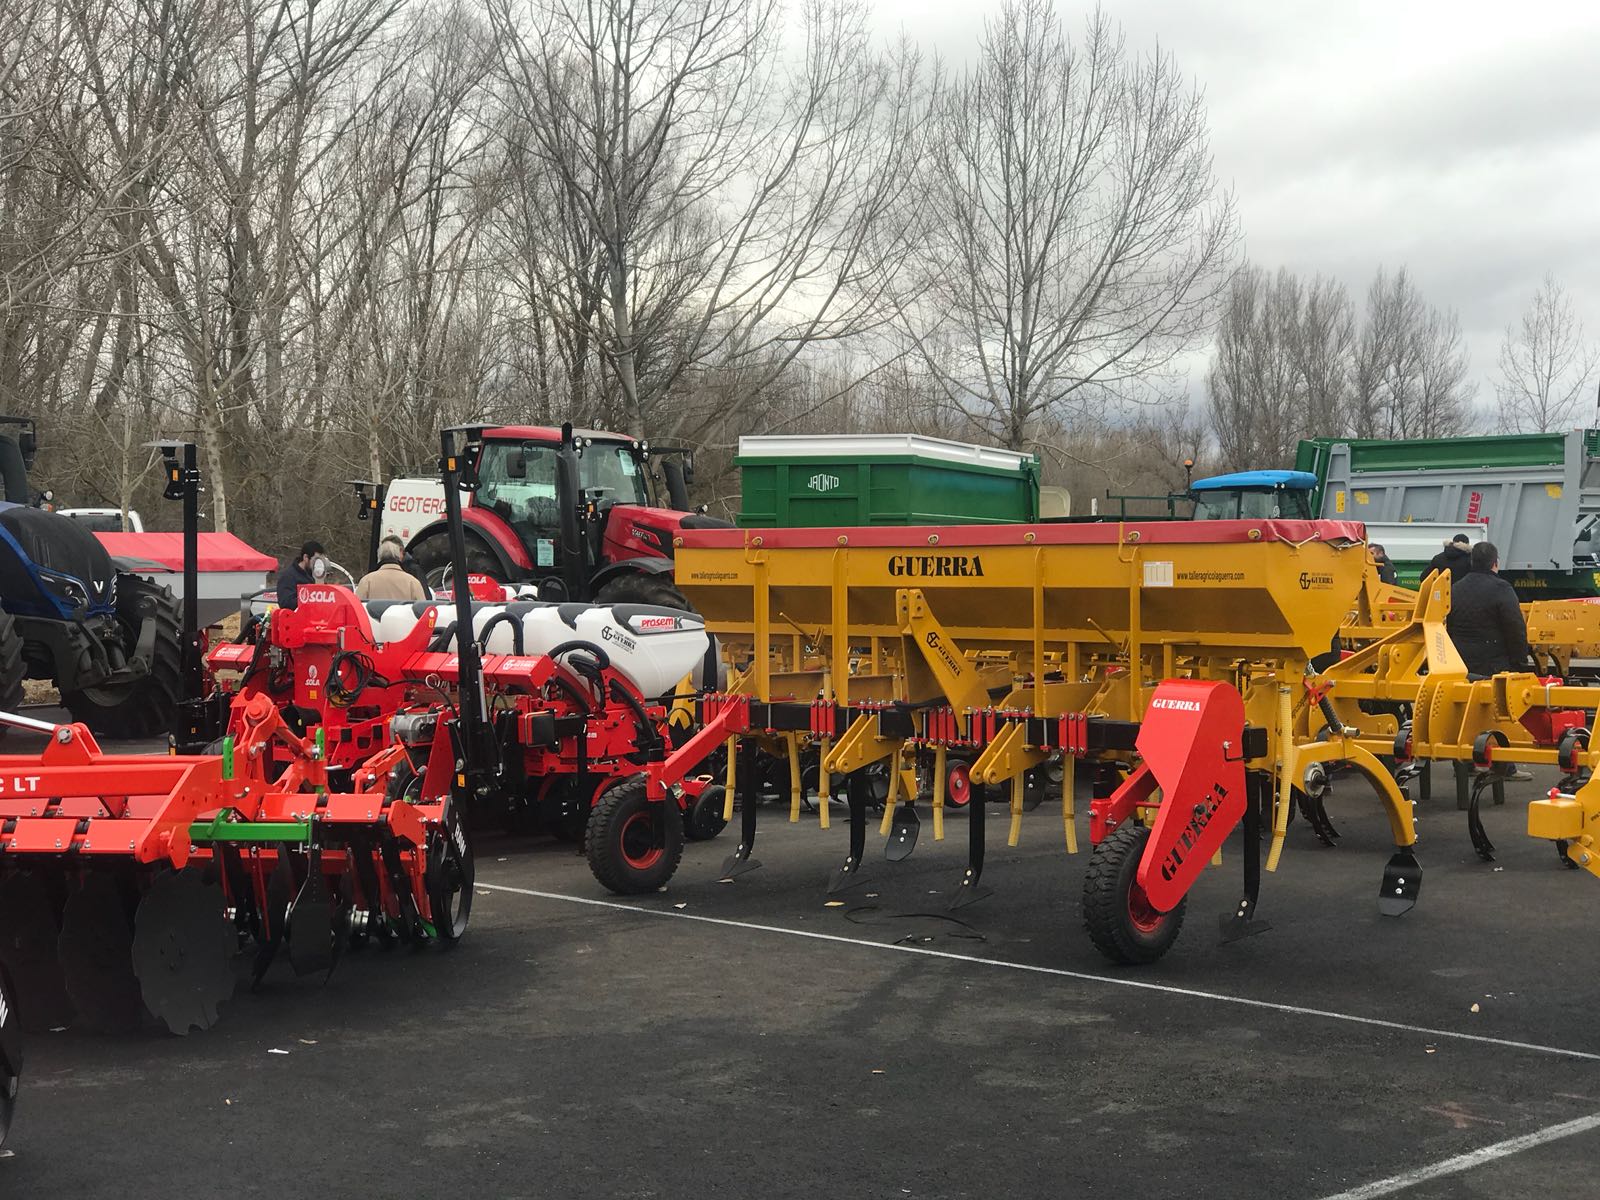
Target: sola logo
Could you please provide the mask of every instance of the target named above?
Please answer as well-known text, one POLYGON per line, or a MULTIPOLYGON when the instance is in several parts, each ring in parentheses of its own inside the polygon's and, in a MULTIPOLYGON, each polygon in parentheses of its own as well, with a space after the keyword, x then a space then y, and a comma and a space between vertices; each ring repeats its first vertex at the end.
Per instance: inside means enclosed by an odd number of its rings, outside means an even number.
POLYGON ((1151 709, 1164 709, 1194 712, 1200 712, 1202 706, 1198 701, 1166 698, 1157 698, 1152 700, 1151 709))
POLYGON ((808 489, 819 492, 827 492, 838 488, 841 483, 839 477, 829 474, 819 473, 812 476, 808 482, 808 489))
POLYGON ((332 589, 318 588, 310 588, 302 586, 300 593, 301 602, 312 603, 333 603, 337 601, 338 593, 332 589))

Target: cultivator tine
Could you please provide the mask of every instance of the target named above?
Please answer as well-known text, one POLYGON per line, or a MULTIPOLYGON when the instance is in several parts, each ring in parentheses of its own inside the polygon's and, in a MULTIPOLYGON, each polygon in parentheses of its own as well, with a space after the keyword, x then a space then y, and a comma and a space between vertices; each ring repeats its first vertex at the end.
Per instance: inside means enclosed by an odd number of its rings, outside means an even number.
POLYGON ((1474 849, 1480 859, 1488 864, 1495 861, 1494 845, 1488 836, 1481 820, 1480 807, 1481 798, 1484 791, 1493 787, 1497 780, 1491 770, 1480 774, 1474 779, 1467 811, 1467 825, 1470 839, 1474 849))
POLYGON ((910 799, 896 808, 888 840, 885 845, 885 858, 891 862, 900 862, 909 857, 915 848, 920 831, 921 821, 910 799))
POLYGON ((227 900, 233 910, 235 929, 260 943, 265 936, 262 926, 262 919, 250 871, 245 866, 238 846, 226 842, 215 845, 214 851, 223 882, 227 900))
POLYGON ((343 940, 337 936, 334 899, 324 874, 320 847, 312 847, 309 851, 306 877, 289 911, 286 928, 290 963, 297 976, 319 973, 329 976, 337 963, 337 952, 343 940))
POLYGON ((969 836, 969 861, 956 895, 949 906, 952 910, 962 908, 979 901, 992 894, 992 890, 980 884, 984 864, 987 797, 987 786, 973 785, 968 806, 969 836))
POLYGON ((0 966, 7 970, 15 986, 20 1022, 27 1032, 41 1032, 70 1024, 75 1012, 66 990, 58 953, 59 921, 63 897, 57 894, 65 885, 58 871, 25 870, 12 872, 0 884, 0 966))
POLYGON ((1241 849, 1243 861, 1244 892, 1234 911, 1219 915, 1220 940, 1225 943, 1268 931, 1271 925, 1256 918, 1261 880, 1262 811, 1264 806, 1270 806, 1273 786, 1272 776, 1257 772, 1250 774, 1247 785, 1253 794, 1249 797, 1244 811, 1241 849))
POLYGON ((737 751, 738 759, 736 777, 743 789, 739 797, 741 825, 740 841, 734 852, 727 857, 722 865, 721 879, 730 881, 763 865, 751 856, 756 833, 756 823, 759 795, 753 781, 757 778, 754 743, 741 743, 737 751))
POLYGON ((258 922, 258 946, 252 967, 252 988, 258 987, 270 967, 283 943, 288 911, 296 890, 293 870, 288 852, 280 849, 276 856, 276 864, 267 878, 265 888, 265 906, 258 922))
POLYGON ((403 941, 413 942, 427 936, 427 931, 417 908, 409 877, 401 860, 398 844, 391 829, 383 827, 380 832, 382 860, 390 889, 399 911, 397 932, 403 941))
POLYGON ((58 948, 66 989, 83 1023, 99 1032, 122 1033, 137 1030, 143 1017, 139 980, 133 972, 132 952, 133 932, 131 909, 132 890, 127 879, 108 871, 92 870, 82 873, 78 886, 70 891, 63 912, 58 948))
POLYGON ((1328 792, 1326 788, 1313 795, 1304 791, 1296 791, 1299 812, 1307 821, 1316 837, 1325 845, 1332 847, 1337 845, 1340 836, 1327 814, 1325 806, 1325 798, 1328 792))
POLYGON ((175 1034, 186 1035, 193 1029, 206 1030, 217 1022, 219 1005, 233 995, 234 977, 230 960, 236 948, 236 934, 225 917, 222 890, 218 883, 207 879, 203 868, 191 866, 181 871, 160 871, 141 902, 135 917, 132 957, 146 1007, 175 1034))
POLYGON ((356 934, 364 941, 368 934, 378 937, 380 944, 387 948, 392 944, 382 901, 382 892, 371 839, 363 833, 352 837, 349 847, 354 879, 364 908, 364 922, 356 934))
POLYGON ((862 871, 871 783, 861 769, 847 775, 846 784, 849 821, 849 851, 845 864, 830 874, 827 891, 831 895, 850 889, 863 882, 862 871))
POLYGON ((1399 848, 1386 865, 1380 890, 1379 907, 1381 914, 1388 916, 1400 916, 1415 906, 1420 892, 1421 868, 1412 848, 1399 848))

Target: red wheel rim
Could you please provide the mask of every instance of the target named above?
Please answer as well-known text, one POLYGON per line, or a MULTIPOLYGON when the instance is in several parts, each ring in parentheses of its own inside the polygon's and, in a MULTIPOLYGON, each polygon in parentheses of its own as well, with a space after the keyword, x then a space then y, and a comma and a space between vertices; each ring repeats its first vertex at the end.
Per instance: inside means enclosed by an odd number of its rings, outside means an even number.
POLYGON ((1159 928, 1168 915, 1153 908, 1144 891, 1136 881, 1130 881, 1128 897, 1128 913, 1131 924, 1140 932, 1146 934, 1154 934, 1159 928))
POLYGON ((645 811, 632 813, 623 823, 618 833, 618 844, 622 857, 629 867, 635 870, 647 870, 655 865, 664 853, 664 848, 656 844, 655 823, 651 813, 645 811))
POLYGON ((947 774, 946 793, 946 803, 948 807, 963 808, 968 804, 971 798, 971 788, 969 768, 964 764, 957 764, 950 767, 947 774))

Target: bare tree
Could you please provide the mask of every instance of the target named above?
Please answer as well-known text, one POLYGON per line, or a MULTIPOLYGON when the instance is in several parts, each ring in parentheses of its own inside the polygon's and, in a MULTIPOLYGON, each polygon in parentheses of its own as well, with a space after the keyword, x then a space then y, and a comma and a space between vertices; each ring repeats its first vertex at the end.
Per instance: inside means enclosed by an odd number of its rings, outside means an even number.
POLYGON ((1122 34, 1104 13, 1095 12, 1077 43, 1069 38, 1051 0, 1011 0, 986 24, 974 66, 948 89, 936 109, 937 135, 918 189, 928 199, 932 222, 903 303, 907 333, 921 347, 935 329, 956 341, 961 354, 939 377, 943 390, 983 432, 1015 448, 1025 447, 1040 420, 1112 395, 1134 395, 1150 387, 1208 332, 1228 277, 1239 234, 1232 196, 1218 187, 1211 164, 1204 99, 1160 48, 1143 57, 1129 54, 1122 34))
POLYGON ((1458 318, 1453 310, 1438 310, 1425 302, 1404 266, 1391 276, 1381 266, 1368 291, 1366 316, 1356 354, 1354 411, 1351 431, 1359 437, 1408 438, 1446 436, 1461 432, 1468 422, 1476 385, 1468 383, 1469 356, 1462 340, 1458 318))
POLYGON ((1343 285, 1317 275, 1308 285, 1282 267, 1273 277, 1260 267, 1247 266, 1235 275, 1218 331, 1216 348, 1208 376, 1211 425, 1219 447, 1221 464, 1228 469, 1279 467, 1292 463, 1299 439, 1339 433, 1350 401, 1351 357, 1355 339, 1353 309, 1343 285))
POLYGON ((1585 340, 1583 327, 1564 290, 1549 273, 1519 322, 1506 328, 1499 355, 1500 380, 1495 384, 1500 428, 1510 432, 1542 432, 1571 429, 1580 400, 1585 400, 1600 354, 1595 345, 1585 340))
POLYGON ((777 379, 807 348, 864 332, 881 320, 881 280, 908 239, 889 232, 919 147, 921 69, 914 52, 887 59, 871 50, 862 6, 850 0, 819 0, 791 13, 774 0, 537 0, 527 21, 513 0, 492 0, 491 11, 503 49, 507 90, 521 131, 564 193, 550 214, 579 226, 545 242, 557 261, 542 270, 568 297, 547 307, 571 341, 592 343, 617 401, 609 416, 632 431, 694 432, 682 389, 695 372, 711 364, 742 369, 747 385, 741 404, 777 379))

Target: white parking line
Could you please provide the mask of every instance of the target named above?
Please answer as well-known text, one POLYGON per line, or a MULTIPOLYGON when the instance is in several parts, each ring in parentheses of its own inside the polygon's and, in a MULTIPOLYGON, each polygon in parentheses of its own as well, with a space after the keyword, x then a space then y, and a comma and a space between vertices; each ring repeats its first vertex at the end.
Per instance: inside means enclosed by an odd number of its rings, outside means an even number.
POLYGON ((1436 1039, 1470 1043, 1589 1061, 1600 1061, 1600 1053, 1411 1024, 1383 1019, 1188 988, 1125 977, 1070 970, 955 953, 918 946, 896 944, 813 931, 638 906, 631 904, 477 881, 475 888, 643 915, 654 916, 913 955, 1233 1005, 1409 1033, 1436 1039))
POLYGON ((1375 1200, 1441 1177, 1460 1173, 1531 1148, 1600 1128, 1600 1113, 1595 1113, 1488 1146, 1327 1197, 1323 1200, 1375 1200))

